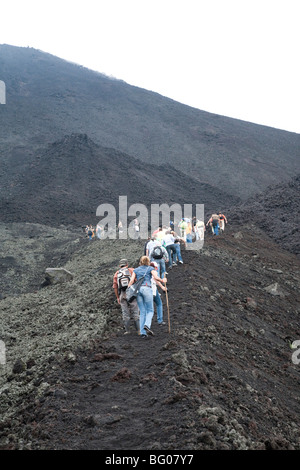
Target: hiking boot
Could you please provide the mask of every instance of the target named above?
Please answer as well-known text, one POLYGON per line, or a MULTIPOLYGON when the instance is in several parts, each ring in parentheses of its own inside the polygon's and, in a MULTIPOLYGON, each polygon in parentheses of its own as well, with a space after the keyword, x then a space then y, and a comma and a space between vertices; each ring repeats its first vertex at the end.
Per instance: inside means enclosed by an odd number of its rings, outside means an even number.
POLYGON ((145 325, 144 324, 144 328, 149 335, 154 336, 154 334, 152 330, 148 327, 145 325))

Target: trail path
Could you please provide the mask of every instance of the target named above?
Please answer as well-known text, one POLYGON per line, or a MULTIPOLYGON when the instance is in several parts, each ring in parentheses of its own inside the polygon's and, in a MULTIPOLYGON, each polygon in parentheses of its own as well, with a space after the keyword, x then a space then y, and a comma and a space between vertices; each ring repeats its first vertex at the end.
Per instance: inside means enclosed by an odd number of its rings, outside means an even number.
POLYGON ((50 392, 32 408, 32 446, 53 449, 144 450, 148 449, 234 449, 299 448, 299 397, 299 368, 291 362, 291 351, 285 341, 285 336, 299 333, 295 315, 298 304, 297 280, 299 276, 299 263, 295 257, 283 251, 273 260, 271 242, 245 230, 240 238, 229 233, 217 239, 209 238, 202 253, 183 251, 184 265, 178 265, 171 270, 168 277, 171 332, 168 332, 166 301, 163 293, 165 326, 160 326, 153 320, 154 337, 143 340, 134 331, 129 335, 123 335, 118 305, 113 309, 109 335, 104 339, 99 338, 89 350, 78 351, 74 363, 54 364, 45 379, 51 386, 50 392), (285 290, 286 296, 272 296, 264 287, 278 280, 285 290))

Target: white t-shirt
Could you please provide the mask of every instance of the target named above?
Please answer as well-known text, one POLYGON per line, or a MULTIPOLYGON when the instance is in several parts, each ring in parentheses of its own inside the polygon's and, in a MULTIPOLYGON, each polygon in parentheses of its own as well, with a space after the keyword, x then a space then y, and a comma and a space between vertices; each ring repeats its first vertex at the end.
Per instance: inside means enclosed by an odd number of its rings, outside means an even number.
POLYGON ((153 248, 157 243, 158 242, 154 240, 150 240, 147 244, 147 246, 146 247, 149 253, 149 256, 153 248))
POLYGON ((166 247, 167 246, 168 246, 175 243, 175 239, 172 234, 167 234, 163 239, 163 241, 166 247))
POLYGON ((153 277, 153 275, 151 279, 151 284, 152 288, 153 296, 156 296, 157 290, 157 285, 153 277))

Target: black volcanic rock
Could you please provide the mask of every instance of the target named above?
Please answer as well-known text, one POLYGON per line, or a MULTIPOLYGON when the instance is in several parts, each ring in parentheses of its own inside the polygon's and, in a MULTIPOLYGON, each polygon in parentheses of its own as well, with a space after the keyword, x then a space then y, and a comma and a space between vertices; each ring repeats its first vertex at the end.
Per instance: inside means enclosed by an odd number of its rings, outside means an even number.
POLYGON ((0 450, 9 450, 160 450, 161 457, 171 450, 184 449, 188 451, 211 450, 299 450, 299 362, 299 349, 294 349, 293 342, 299 339, 299 258, 280 248, 265 232, 291 251, 299 254, 299 176, 288 179, 298 173, 299 136, 204 113, 102 76, 35 50, 0 46, 0 76, 8 86, 7 105, 1 106, 0 203, 0 297, 1 324, 0 423, 0 450), (152 323, 154 337, 141 339, 133 325, 129 335, 124 335, 121 310, 112 288, 112 280, 120 259, 126 257, 135 268, 144 249, 144 240, 89 240, 77 225, 93 222, 97 205, 107 201, 115 205, 119 195, 128 195, 128 203, 205 203, 206 212, 222 209, 229 219, 223 235, 216 237, 206 230, 204 247, 200 250, 181 249, 184 263, 172 268, 168 276, 168 297, 162 292, 165 325, 158 326, 155 314, 152 323), (47 267, 61 267, 74 274, 72 281, 40 288, 47 267), (241 204, 237 199, 265 188, 267 182, 272 185, 267 190, 241 204))
POLYGON ((3 167, 16 165, 22 168, 23 162, 48 143, 57 141, 73 133, 86 134, 96 143, 108 148, 113 148, 136 158, 147 164, 167 164, 191 177, 215 186, 243 200, 265 189, 268 185, 286 181, 299 171, 300 135, 225 117, 202 111, 179 103, 155 93, 135 87, 34 49, 1 45, 0 50, 0 79, 6 83, 7 96, 6 105, 1 107, 0 123, 1 161, 3 167))
POLYGON ((300 236, 299 232, 300 222, 300 175, 297 175, 288 182, 270 186, 267 190, 251 198, 245 202, 229 211, 231 221, 243 224, 247 223, 256 225, 262 229, 282 247, 296 254, 300 255, 300 236))
POLYGON ((139 160, 116 150, 102 147, 93 142, 86 134, 71 134, 56 142, 52 143, 22 164, 22 172, 18 166, 8 169, 3 180, 9 182, 9 191, 4 183, 0 188, 0 220, 8 222, 19 221, 47 224, 55 226, 62 224, 78 226, 96 222, 96 209, 100 204, 109 203, 118 208, 119 196, 127 196, 128 204, 141 203, 148 207, 152 204, 204 204, 206 211, 216 210, 216 206, 228 207, 239 202, 237 198, 205 182, 200 182, 166 164, 162 165, 145 164, 139 160))
MULTIPOLYGON (((299 363, 294 361, 299 355, 300 349, 291 349, 292 341, 299 339, 299 261, 296 256, 281 249, 258 228, 250 231, 245 227, 239 227, 242 237, 232 237, 237 228, 230 224, 221 237, 213 237, 207 232, 203 249, 198 251, 182 250, 184 264, 172 267, 168 276, 168 300, 162 291, 162 297, 165 325, 158 326, 155 313, 151 327, 155 335, 144 340, 137 334, 132 321, 129 335, 124 335, 121 311, 112 288, 112 280, 119 261, 125 254, 131 266, 136 267, 145 243, 137 240, 95 240, 90 242, 83 237, 80 244, 70 252, 67 247, 74 244, 60 229, 51 231, 64 254, 68 253, 63 267, 75 275, 71 282, 50 286, 18 296, 8 296, 0 301, 1 317, 1 339, 7 346, 7 362, 0 375, 0 450, 53 450, 160 451, 160 455, 175 455, 177 449, 183 449, 185 456, 200 450, 261 450, 275 448, 299 450, 299 363), (276 282, 286 295, 272 295, 266 288, 276 282)), ((12 237, 11 248, 29 246, 30 223, 25 234, 21 223, 17 238, 12 237)), ((40 227, 39 236, 35 240, 35 255, 45 251, 44 227, 40 227)))

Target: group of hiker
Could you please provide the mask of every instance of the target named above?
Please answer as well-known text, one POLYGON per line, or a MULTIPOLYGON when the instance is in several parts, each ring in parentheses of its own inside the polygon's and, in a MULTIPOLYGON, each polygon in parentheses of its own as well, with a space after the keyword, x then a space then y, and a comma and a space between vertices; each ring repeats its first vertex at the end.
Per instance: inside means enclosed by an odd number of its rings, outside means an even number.
POLYGON ((167 276, 166 266, 168 270, 177 265, 177 261, 181 264, 183 264, 180 247, 180 242, 186 243, 183 239, 177 237, 174 231, 170 229, 166 230, 160 228, 151 235, 145 244, 144 249, 144 253, 141 257, 137 268, 129 267, 127 259, 120 259, 119 268, 115 273, 113 279, 113 287, 117 300, 121 307, 123 322, 126 335, 130 332, 131 319, 133 319, 137 332, 143 339, 154 335, 151 326, 154 313, 154 304, 156 305, 157 317, 157 321, 158 325, 165 325, 163 317, 163 305, 158 287, 163 291, 167 292, 167 276), (137 297, 129 302, 127 295, 127 289, 133 284, 143 278, 137 297))
MULTIPOLYGON (((103 238, 102 234, 105 230, 105 226, 104 228, 99 222, 96 226, 91 225, 87 225, 84 227, 82 227, 88 239, 90 240, 103 238)), ((137 219, 135 219, 134 222, 134 228, 135 238, 140 238, 140 225, 137 219)), ((120 221, 117 226, 116 228, 116 232, 121 233, 123 232, 123 225, 121 221, 120 221)))
POLYGON ((187 219, 183 219, 177 224, 181 234, 177 234, 173 229, 175 223, 170 223, 170 227, 160 227, 151 234, 144 246, 144 252, 139 261, 139 265, 137 268, 129 267, 127 259, 120 259, 119 266, 113 277, 113 287, 117 300, 121 307, 123 323, 126 334, 130 333, 131 318, 132 319, 138 334, 142 338, 147 338, 154 335, 151 326, 154 313, 154 304, 156 307, 158 325, 165 325, 163 314, 163 305, 159 289, 165 292, 167 297, 167 274, 173 267, 183 263, 181 251, 181 246, 191 242, 191 238, 202 239, 207 226, 211 227, 213 235, 218 235, 219 230, 224 231, 225 224, 227 220, 223 214, 212 214, 206 225, 202 222, 195 218, 191 220, 187 219), (127 298, 127 289, 140 279, 142 283, 136 298, 130 301, 127 298))
POLYGON ((138 268, 129 267, 127 259, 122 259, 119 264, 119 269, 115 274, 113 280, 113 286, 118 302, 121 307, 124 326, 126 335, 130 332, 131 317, 132 318, 137 332, 142 338, 146 338, 150 335, 155 335, 151 329, 151 325, 154 312, 154 303, 156 304, 157 310, 157 320, 159 325, 164 325, 163 316, 163 307, 160 295, 158 291, 157 286, 166 292, 166 276, 163 278, 159 277, 156 263, 150 260, 149 256, 141 256, 138 268), (143 276, 143 281, 138 294, 130 303, 127 299, 127 288, 140 279, 143 276))
MULTIPOLYGON (((227 220, 226 216, 220 212, 212 214, 212 215, 206 224, 201 220, 194 217, 192 219, 186 218, 182 218, 178 224, 178 228, 180 233, 180 237, 187 243, 192 243, 194 238, 197 240, 204 240, 204 235, 207 227, 210 226, 213 235, 218 235, 224 231, 227 220)), ((84 230, 88 239, 90 240, 103 238, 102 235, 105 230, 105 228, 98 223, 95 227, 91 225, 84 226, 84 230)), ((137 218, 134 221, 134 238, 140 239, 140 225, 137 218)), ((123 225, 120 220, 116 228, 117 233, 123 233, 123 225)), ((174 231, 174 222, 170 221, 169 229, 174 231)), ((160 236, 165 233, 166 228, 160 229, 162 233, 156 235, 160 236)))
POLYGON ((95 227, 91 226, 93 225, 88 225, 85 227, 85 231, 86 235, 90 241, 96 237, 99 239, 101 239, 101 234, 102 228, 99 224, 95 227))

